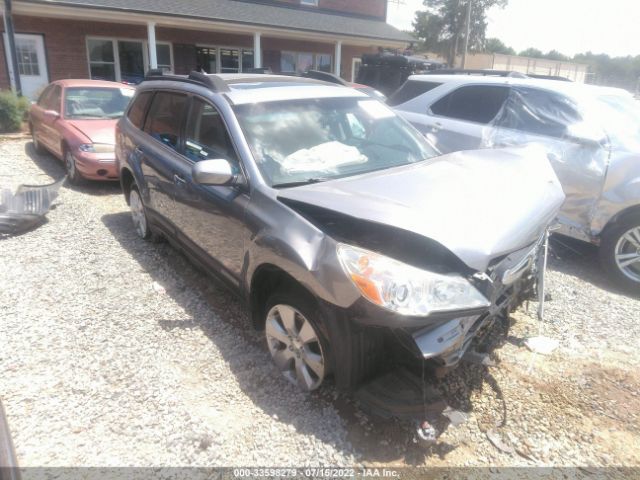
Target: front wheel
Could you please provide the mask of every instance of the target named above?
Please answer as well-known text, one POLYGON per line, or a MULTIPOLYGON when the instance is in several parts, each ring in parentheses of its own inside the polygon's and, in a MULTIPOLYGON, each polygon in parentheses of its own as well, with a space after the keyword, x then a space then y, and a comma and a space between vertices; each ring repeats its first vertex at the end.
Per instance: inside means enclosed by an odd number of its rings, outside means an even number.
POLYGON ((320 327, 321 321, 317 314, 317 309, 302 296, 283 292, 272 295, 268 300, 266 309, 265 330, 268 347, 275 364, 287 380, 295 384, 304 391, 313 391, 320 387, 330 371, 329 352, 329 345, 320 327))
POLYGON ((604 269, 619 286, 627 290, 640 294, 640 213, 625 218, 606 230, 602 237, 600 249, 600 258, 604 269))
POLYGON ((76 160, 69 149, 65 150, 64 159, 65 168, 69 182, 74 185, 79 185, 82 181, 82 177, 76 166, 76 160))

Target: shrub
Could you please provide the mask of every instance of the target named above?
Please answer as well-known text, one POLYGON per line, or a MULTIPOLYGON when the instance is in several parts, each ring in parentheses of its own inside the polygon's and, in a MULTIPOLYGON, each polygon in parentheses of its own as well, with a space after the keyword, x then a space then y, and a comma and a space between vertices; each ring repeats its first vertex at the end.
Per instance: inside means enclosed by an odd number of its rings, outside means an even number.
POLYGON ((13 132, 19 131, 29 109, 29 100, 25 97, 18 97, 13 91, 0 91, 0 133, 13 132))

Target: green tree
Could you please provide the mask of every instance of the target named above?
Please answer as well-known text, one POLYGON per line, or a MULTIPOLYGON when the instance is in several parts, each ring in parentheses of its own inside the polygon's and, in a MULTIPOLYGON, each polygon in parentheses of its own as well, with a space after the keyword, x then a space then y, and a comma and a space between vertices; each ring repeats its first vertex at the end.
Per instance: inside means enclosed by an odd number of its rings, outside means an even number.
POLYGON ((450 65, 454 65, 456 56, 463 52, 465 40, 466 30, 467 7, 471 4, 471 16, 469 42, 470 51, 483 51, 485 46, 487 23, 486 12, 493 6, 505 7, 509 0, 423 0, 425 10, 417 12, 413 25, 415 33, 422 43, 425 49, 444 56, 450 65))
POLYGON ((552 50, 545 54, 544 53, 544 58, 551 59, 549 60, 564 61, 571 61, 571 58, 563 54, 556 50, 552 50))
POLYGON ((543 52, 541 50, 534 48, 529 48, 525 50, 520 52, 519 55, 520 56, 535 58, 543 58, 544 56, 543 52))
POLYGON ((487 38, 486 41, 484 50, 488 53, 500 54, 511 55, 517 55, 514 49, 504 44, 500 39, 496 38, 487 38))

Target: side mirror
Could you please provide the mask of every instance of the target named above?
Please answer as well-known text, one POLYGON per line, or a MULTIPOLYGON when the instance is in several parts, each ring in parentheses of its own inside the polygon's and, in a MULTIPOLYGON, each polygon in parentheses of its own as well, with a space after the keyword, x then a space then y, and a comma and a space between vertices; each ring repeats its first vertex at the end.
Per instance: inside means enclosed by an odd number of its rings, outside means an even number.
POLYGON ((221 186, 231 184, 235 177, 230 162, 224 159, 214 159, 212 160, 203 160, 195 164, 192 169, 192 177, 195 183, 203 185, 208 185, 221 186))
POLYGON ((44 113, 45 116, 53 120, 55 120, 59 118, 60 116, 59 112, 58 112, 54 110, 45 110, 44 113))

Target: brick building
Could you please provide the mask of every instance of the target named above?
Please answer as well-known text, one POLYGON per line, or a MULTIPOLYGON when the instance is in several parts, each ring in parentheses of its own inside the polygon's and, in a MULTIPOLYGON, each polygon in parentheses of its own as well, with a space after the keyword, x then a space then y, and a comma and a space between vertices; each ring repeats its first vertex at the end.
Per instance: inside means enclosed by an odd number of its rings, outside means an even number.
MULTIPOLYGON (((66 78, 94 78, 137 83, 148 68, 162 68, 180 74, 199 68, 211 73, 242 72, 251 68, 268 67, 277 72, 303 71, 312 68, 333 72, 352 81, 361 53, 376 51, 378 47, 404 48, 412 38, 386 23, 387 0, 14 0, 11 7, 17 63, 24 95, 32 97, 50 81, 66 78)), ((8 38, 5 30, 0 51, 0 88, 8 88, 14 81, 8 38)))

